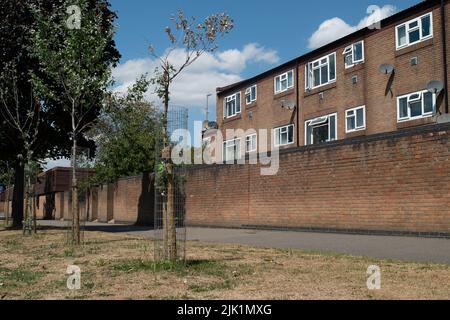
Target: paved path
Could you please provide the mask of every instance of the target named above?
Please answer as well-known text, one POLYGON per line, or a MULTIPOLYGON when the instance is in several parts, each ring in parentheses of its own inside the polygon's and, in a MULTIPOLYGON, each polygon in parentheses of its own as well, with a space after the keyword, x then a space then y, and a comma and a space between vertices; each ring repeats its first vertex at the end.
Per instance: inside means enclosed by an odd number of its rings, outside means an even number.
MULTIPOLYGON (((450 240, 442 239, 407 237, 383 236, 353 235, 318 233, 278 231, 241 230, 234 229, 187 228, 187 234, 188 240, 199 241, 209 243, 232 244, 240 244, 261 247, 287 249, 291 248, 312 251, 340 253, 378 258, 423 262, 430 262, 450 264, 450 240)), ((89 230, 96 230, 108 232, 123 232, 152 238, 153 231, 148 228, 123 225, 112 225, 97 223, 88 223, 86 227, 89 230)), ((62 226, 62 222, 43 222, 39 224, 53 227, 62 226)))

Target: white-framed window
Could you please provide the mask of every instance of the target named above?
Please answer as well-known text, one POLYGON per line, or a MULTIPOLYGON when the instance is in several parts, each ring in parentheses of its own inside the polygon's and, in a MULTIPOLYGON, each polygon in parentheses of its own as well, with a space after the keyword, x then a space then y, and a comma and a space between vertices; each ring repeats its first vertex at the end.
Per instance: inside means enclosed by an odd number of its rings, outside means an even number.
POLYGON ((398 122, 413 120, 428 117, 434 115, 436 108, 436 95, 426 90, 417 92, 397 97, 398 112, 397 114, 398 122))
POLYGON ((292 70, 277 76, 274 79, 274 93, 277 94, 284 92, 294 87, 294 71, 292 70))
POLYGON ((277 147, 289 145, 294 143, 294 125, 289 125, 287 126, 280 127, 274 129, 274 140, 275 147, 277 147))
POLYGON ((241 93, 239 92, 225 98, 224 103, 224 118, 229 118, 237 115, 241 113, 241 93))
POLYGON ((343 52, 345 65, 345 68, 350 68, 357 64, 363 63, 365 61, 364 46, 364 41, 360 41, 358 42, 353 44, 345 48, 343 52))
POLYGON ((305 84, 306 90, 314 89, 321 86, 331 83, 336 81, 336 52, 326 56, 309 63, 305 67, 305 84))
POLYGON ((253 135, 248 135, 246 138, 246 153, 256 152, 257 150, 257 134, 251 134, 253 135))
POLYGON ((224 162, 230 162, 241 159, 241 151, 240 153, 241 147, 241 141, 240 137, 235 139, 229 140, 223 142, 223 158, 224 162))
POLYGON ((245 96, 246 101, 246 105, 248 105, 252 103, 257 101, 257 85, 254 85, 246 89, 245 96))
POLYGON ((396 27, 396 46, 397 50, 401 49, 425 40, 429 39, 433 37, 433 19, 432 12, 431 12, 422 16, 409 21, 400 25, 396 27))
POLYGON ((356 108, 346 110, 346 133, 354 132, 355 131, 364 130, 366 127, 366 123, 365 106, 361 106, 356 108))
POLYGON ((332 141, 337 140, 337 115, 336 113, 309 120, 305 122, 305 144, 309 145, 328 142, 332 141))

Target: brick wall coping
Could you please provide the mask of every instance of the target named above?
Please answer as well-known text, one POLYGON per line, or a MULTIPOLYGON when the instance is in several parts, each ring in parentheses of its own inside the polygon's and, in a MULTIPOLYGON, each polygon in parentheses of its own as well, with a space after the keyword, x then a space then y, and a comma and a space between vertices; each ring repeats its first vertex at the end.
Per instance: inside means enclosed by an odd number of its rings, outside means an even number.
MULTIPOLYGON (((321 144, 296 147, 280 150, 280 156, 296 153, 302 153, 325 149, 332 149, 344 146, 353 145, 358 145, 366 143, 370 143, 380 141, 399 139, 405 137, 444 132, 450 136, 450 123, 444 123, 442 124, 432 124, 424 126, 404 129, 392 132, 375 134, 366 136, 359 136, 321 144)), ((204 165, 198 165, 187 167, 188 171, 227 166, 227 164, 218 164, 208 165, 202 164, 204 165)), ((249 160, 248 155, 245 160, 249 160)), ((268 152, 268 153, 270 157, 270 152, 268 152)))

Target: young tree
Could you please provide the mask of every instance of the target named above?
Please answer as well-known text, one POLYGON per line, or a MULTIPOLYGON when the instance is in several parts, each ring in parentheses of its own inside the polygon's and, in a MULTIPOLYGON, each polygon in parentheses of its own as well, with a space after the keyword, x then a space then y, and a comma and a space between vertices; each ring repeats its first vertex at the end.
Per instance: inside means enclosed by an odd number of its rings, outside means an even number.
MULTIPOLYGON (((65 14, 67 7, 64 0, 1 0, 0 5, 0 49, 0 70, 2 70, 0 80, 0 88, 11 88, 12 80, 6 74, 17 76, 17 89, 19 101, 21 106, 19 116, 23 119, 27 117, 27 111, 30 105, 30 98, 34 95, 40 102, 40 121, 35 142, 32 146, 34 160, 53 158, 66 157, 70 155, 71 143, 69 139, 71 120, 61 111, 64 105, 59 98, 64 95, 64 88, 58 82, 53 80, 40 66, 33 47, 35 38, 36 20, 35 9, 37 5, 44 16, 58 10, 65 14), (51 84, 55 99, 49 96, 37 95, 33 91, 32 74, 38 74, 41 81, 51 84)), ((15 172, 13 203, 12 207, 13 227, 18 228, 22 226, 24 207, 24 192, 25 168, 23 158, 26 158, 25 142, 21 138, 21 133, 8 125, 4 116, 0 112, 0 161, 8 161, 15 172)), ((109 10, 107 1, 90 0, 89 8, 100 7, 104 21, 104 28, 108 29, 116 15, 109 10)), ((111 41, 104 57, 106 61, 116 61, 120 56, 115 47, 114 41, 111 41)), ((94 145, 81 136, 78 143, 85 147, 94 145)), ((5 95, 5 99, 10 106, 14 105, 15 96, 5 95)), ((98 100, 92 100, 92 104, 98 104, 98 100)), ((15 90, 9 90, 10 94, 15 90)))
MULTIPOLYGON (((24 154, 19 154, 17 159, 20 163, 20 166, 26 168, 27 173, 30 173, 30 169, 34 158, 33 151, 38 135, 40 124, 41 105, 34 95, 33 88, 25 84, 19 83, 23 81, 27 82, 29 78, 27 71, 21 74, 17 74, 17 62, 14 61, 6 65, 0 77, 0 82, 2 85, 0 88, 0 112, 5 123, 9 128, 18 133, 18 138, 23 144, 24 154)), ((25 217, 26 222, 30 219, 34 211, 33 202, 34 195, 32 191, 32 174, 27 174, 26 177, 25 217)), ((14 225, 18 226, 20 223, 15 220, 14 225)))
POLYGON ((222 37, 231 31, 233 27, 233 21, 230 16, 224 13, 210 15, 201 22, 197 22, 195 18, 187 18, 181 9, 176 16, 172 16, 171 19, 174 24, 174 30, 170 27, 166 27, 166 32, 171 45, 162 55, 156 54, 153 46, 149 46, 150 54, 159 61, 159 67, 155 71, 155 77, 151 80, 156 87, 156 93, 163 102, 164 107, 163 120, 164 142, 164 148, 162 158, 164 159, 165 173, 167 178, 166 195, 167 199, 163 214, 164 242, 165 257, 172 261, 177 259, 175 216, 174 209, 174 169, 173 164, 170 160, 171 150, 171 145, 168 130, 168 116, 170 100, 171 86, 174 80, 187 68, 191 65, 205 53, 211 53, 218 49, 217 42, 218 38, 222 37), (174 51, 181 48, 184 52, 184 59, 180 64, 174 65, 171 60, 174 51))
POLYGON ((33 80, 36 86, 42 94, 50 100, 57 100, 63 107, 61 117, 63 122, 70 123, 70 136, 72 144, 71 156, 72 170, 72 213, 73 217, 72 232, 72 242, 77 245, 81 244, 80 231, 79 189, 77 178, 77 155, 78 141, 84 138, 84 134, 90 127, 99 114, 101 101, 107 88, 111 66, 118 61, 118 55, 111 55, 111 47, 114 47, 113 34, 113 22, 116 16, 108 8, 109 2, 101 0, 62 0, 59 5, 53 7, 49 10, 44 10, 38 6, 34 8, 37 24, 34 42, 34 52, 46 77, 35 74, 33 80), (59 88, 62 88, 63 95, 59 96, 59 88))
POLYGON ((160 112, 150 103, 145 100, 144 94, 148 89, 149 83, 143 75, 129 90, 126 95, 111 93, 107 95, 101 115, 88 135, 96 141, 97 151, 95 167, 95 183, 112 182, 121 177, 140 174, 151 171, 155 166, 155 160, 158 156, 155 151, 156 139, 160 136, 160 112))

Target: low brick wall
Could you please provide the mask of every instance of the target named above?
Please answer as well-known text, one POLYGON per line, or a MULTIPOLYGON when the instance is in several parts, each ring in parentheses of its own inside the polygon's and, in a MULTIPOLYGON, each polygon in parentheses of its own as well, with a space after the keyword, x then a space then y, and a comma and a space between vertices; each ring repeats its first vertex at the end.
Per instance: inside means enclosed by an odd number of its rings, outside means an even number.
POLYGON ((276 176, 260 176, 260 165, 221 165, 196 167, 188 171, 187 196, 187 225, 194 226, 234 227, 252 226, 266 228, 288 228, 355 231, 360 230, 410 233, 450 233, 450 124, 405 130, 401 132, 344 140, 326 145, 304 147, 283 152, 280 156, 280 170, 276 176))

